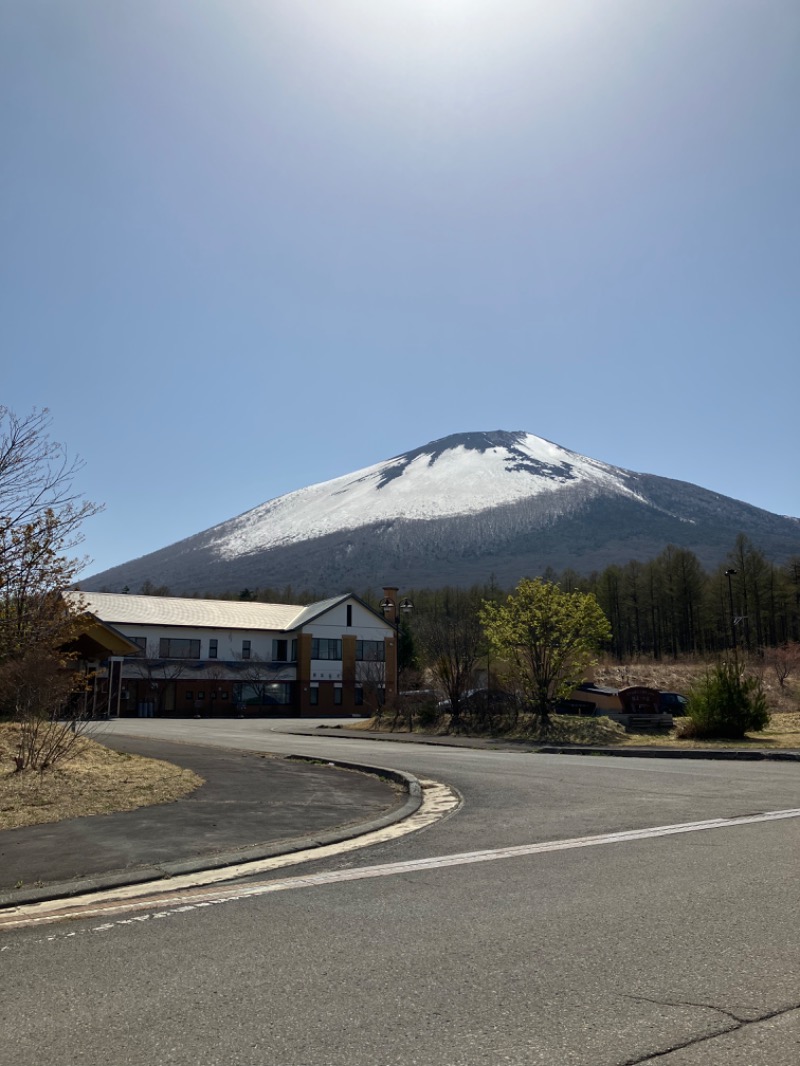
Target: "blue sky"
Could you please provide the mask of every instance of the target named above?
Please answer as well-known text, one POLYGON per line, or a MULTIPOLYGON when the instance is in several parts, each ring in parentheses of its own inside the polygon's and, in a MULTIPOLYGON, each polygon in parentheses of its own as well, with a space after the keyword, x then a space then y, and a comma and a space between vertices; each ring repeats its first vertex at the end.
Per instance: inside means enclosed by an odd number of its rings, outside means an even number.
POLYGON ((0 6, 0 273, 1 401, 22 415, 35 406, 51 408, 54 434, 86 461, 80 488, 107 509, 85 525, 88 574, 171 543, 278 495, 368 465, 450 433, 486 429, 526 430, 608 463, 696 483, 779 513, 800 515, 797 412, 800 401, 800 5, 794 0, 142 0, 8 0, 0 6))

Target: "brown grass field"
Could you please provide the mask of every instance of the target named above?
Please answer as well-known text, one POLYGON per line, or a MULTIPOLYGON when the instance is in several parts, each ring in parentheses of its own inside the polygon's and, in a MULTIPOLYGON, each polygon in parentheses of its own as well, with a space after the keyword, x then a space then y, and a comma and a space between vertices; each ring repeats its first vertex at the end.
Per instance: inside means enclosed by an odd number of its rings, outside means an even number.
MULTIPOLYGON (((690 748, 735 747, 800 749, 800 678, 789 677, 781 687, 773 671, 754 658, 744 663, 746 670, 760 677, 764 688, 771 717, 771 721, 764 731, 751 733, 744 741, 728 741, 690 740, 678 738, 675 731, 664 735, 644 734, 626 735, 621 743, 629 745, 665 745, 690 748)), ((607 660, 598 664, 594 671, 594 679, 598 684, 613 687, 640 685, 687 694, 692 684, 702 678, 715 664, 712 660, 655 661, 649 660, 634 661, 622 664, 607 660)))
POLYGON ((171 802, 192 792, 204 782, 197 774, 166 762, 112 751, 88 736, 82 738, 74 755, 63 763, 42 773, 31 771, 15 773, 12 757, 17 745, 18 726, 0 722, 0 830, 16 828, 89 815, 104 814, 171 802))

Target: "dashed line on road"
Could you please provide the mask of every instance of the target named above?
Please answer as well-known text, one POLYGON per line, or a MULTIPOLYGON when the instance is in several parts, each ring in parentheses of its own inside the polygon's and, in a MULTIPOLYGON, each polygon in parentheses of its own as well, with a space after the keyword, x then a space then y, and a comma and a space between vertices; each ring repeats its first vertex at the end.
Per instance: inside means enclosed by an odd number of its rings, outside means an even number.
POLYGON ((420 779, 422 802, 417 811, 404 820, 351 839, 264 859, 230 865, 118 888, 12 907, 0 912, 0 930, 47 924, 63 920, 88 917, 113 909, 132 910, 144 900, 149 907, 155 898, 171 904, 181 900, 185 891, 237 880, 312 861, 337 857, 350 852, 378 844, 396 841, 406 835, 426 829, 457 809, 462 801, 458 792, 449 786, 430 779, 420 779))
MULTIPOLYGON (((170 888, 139 899, 122 899, 88 902, 77 908, 74 901, 66 901, 67 908, 55 913, 34 915, 29 914, 9 915, 0 924, 6 928, 18 928, 78 918, 105 917, 106 921, 83 932, 105 932, 120 926, 165 918, 200 908, 251 899, 271 893, 452 867, 477 863, 502 860, 603 845, 627 843, 670 836, 800 818, 800 808, 728 818, 723 818, 630 830, 597 835, 412 860, 270 880, 227 888, 197 887, 183 893, 170 888), (113 916, 144 909, 151 913, 121 919, 113 916)), ((62 939, 57 933, 40 941, 62 939)))

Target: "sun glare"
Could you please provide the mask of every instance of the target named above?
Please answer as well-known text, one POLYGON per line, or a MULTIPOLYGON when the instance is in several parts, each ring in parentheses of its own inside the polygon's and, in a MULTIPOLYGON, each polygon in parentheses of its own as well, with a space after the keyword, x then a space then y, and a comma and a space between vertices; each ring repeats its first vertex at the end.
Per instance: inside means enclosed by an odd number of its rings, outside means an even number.
POLYGON ((431 58, 435 55, 466 56, 487 51, 512 60, 520 50, 552 45, 592 21, 595 8, 584 0, 379 0, 337 0, 323 5, 301 1, 295 11, 302 10, 301 21, 309 38, 323 38, 331 49, 344 50, 355 61, 401 64, 417 53, 431 58))

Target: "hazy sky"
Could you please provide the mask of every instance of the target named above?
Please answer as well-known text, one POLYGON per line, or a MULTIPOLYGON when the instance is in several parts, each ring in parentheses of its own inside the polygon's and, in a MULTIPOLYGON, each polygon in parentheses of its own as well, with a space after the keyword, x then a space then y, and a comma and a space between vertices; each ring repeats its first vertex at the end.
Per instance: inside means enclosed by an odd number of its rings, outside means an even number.
POLYGON ((107 509, 85 526, 91 573, 163 546, 288 491, 354 470, 454 432, 491 429, 526 430, 608 463, 696 483, 779 513, 800 515, 798 461, 800 368, 800 4, 795 0, 9 0, 0 0, 0 277, 1 400, 21 415, 38 405, 52 409, 54 435, 86 460, 80 488, 107 509))

